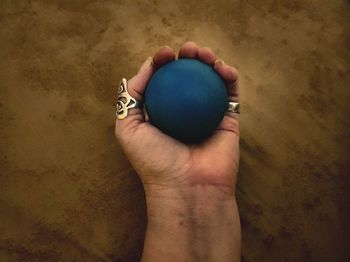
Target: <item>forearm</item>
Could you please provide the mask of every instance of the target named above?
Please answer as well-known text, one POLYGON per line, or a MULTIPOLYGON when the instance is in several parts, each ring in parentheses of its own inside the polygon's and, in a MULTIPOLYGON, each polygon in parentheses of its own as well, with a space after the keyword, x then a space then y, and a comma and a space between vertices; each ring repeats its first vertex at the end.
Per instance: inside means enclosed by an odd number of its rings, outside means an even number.
POLYGON ((150 194, 146 189, 147 202, 148 222, 143 255, 143 262, 154 261, 240 261, 241 234, 238 210, 234 194, 225 191, 213 186, 196 185, 187 188, 183 188, 175 190, 153 190, 150 194))

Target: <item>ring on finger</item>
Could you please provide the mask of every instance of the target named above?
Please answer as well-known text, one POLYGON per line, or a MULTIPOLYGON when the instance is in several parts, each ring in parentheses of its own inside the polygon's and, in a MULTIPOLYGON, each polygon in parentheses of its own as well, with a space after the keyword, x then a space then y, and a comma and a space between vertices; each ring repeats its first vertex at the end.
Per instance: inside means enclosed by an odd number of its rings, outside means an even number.
POLYGON ((116 107, 116 114, 118 119, 124 119, 128 114, 128 110, 132 108, 140 108, 144 107, 142 102, 137 100, 131 96, 128 92, 127 86, 127 82, 126 78, 123 78, 120 83, 119 86, 118 91, 118 95, 116 107))
POLYGON ((228 106, 227 112, 230 112, 240 114, 240 103, 236 102, 230 102, 229 101, 228 106))

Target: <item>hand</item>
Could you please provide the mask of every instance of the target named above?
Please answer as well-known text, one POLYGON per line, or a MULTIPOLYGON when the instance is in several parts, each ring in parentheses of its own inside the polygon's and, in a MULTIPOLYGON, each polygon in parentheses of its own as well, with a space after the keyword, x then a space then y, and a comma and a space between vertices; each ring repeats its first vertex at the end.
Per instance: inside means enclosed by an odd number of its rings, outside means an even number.
MULTIPOLYGON (((239 127, 237 115, 232 113, 226 114, 221 123, 212 136, 202 143, 197 145, 186 145, 166 135, 148 122, 141 109, 133 108, 125 119, 116 121, 116 135, 126 155, 142 180, 146 195, 148 220, 142 261, 240 261, 240 255, 241 235, 238 208, 235 199, 235 188, 239 158, 239 127)), ((179 52, 179 57, 195 58, 212 65, 226 82, 229 101, 238 101, 238 94, 237 85, 238 73, 236 69, 227 65, 221 60, 208 48, 199 48, 194 42, 188 42, 182 46, 179 52)), ((128 81, 128 91, 132 97, 141 101, 148 81, 156 70, 162 65, 175 59, 175 53, 168 47, 163 47, 154 56, 147 59, 135 76, 128 81)))
MULTIPOLYGON (((237 114, 227 112, 221 123, 210 138, 198 145, 186 145, 166 135, 147 121, 141 109, 135 108, 130 110, 128 116, 122 120, 116 120, 115 133, 127 157, 143 182, 146 193, 161 189, 172 189, 188 187, 195 185, 209 185, 234 195, 239 159, 239 124, 237 114)), ((229 101, 238 102, 238 73, 236 69, 227 65, 213 53, 212 49, 199 47, 193 42, 187 42, 180 48, 179 58, 193 58, 198 59, 212 66, 226 82, 229 101)), ((128 81, 128 91, 131 96, 142 102, 146 86, 153 73, 162 65, 176 59, 174 51, 168 47, 162 47, 154 56, 147 59, 137 74, 128 81)))

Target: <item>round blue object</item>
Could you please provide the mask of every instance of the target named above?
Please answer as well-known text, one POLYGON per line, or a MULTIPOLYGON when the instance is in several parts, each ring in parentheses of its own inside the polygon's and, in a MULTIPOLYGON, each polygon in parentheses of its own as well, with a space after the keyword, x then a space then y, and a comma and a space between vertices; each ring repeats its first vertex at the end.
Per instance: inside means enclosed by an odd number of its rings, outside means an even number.
POLYGON ((224 82, 212 67, 195 59, 178 59, 159 68, 152 77, 148 83, 145 96, 145 103, 147 112, 151 123, 165 133, 185 143, 197 143, 202 141, 209 137, 218 126, 222 120, 227 109, 228 104, 227 93, 224 82))

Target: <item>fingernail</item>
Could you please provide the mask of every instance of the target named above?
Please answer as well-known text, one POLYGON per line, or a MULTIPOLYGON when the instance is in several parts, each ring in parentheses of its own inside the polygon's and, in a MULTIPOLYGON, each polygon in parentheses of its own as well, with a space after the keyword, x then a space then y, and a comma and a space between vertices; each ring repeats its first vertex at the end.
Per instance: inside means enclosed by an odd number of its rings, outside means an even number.
POLYGON ((225 62, 221 59, 219 59, 215 61, 215 65, 220 65, 221 67, 224 63, 225 62))
POLYGON ((153 63, 153 57, 149 56, 151 57, 148 57, 145 63, 147 66, 151 66, 153 63))
POLYGON ((142 65, 139 70, 139 72, 141 72, 145 70, 149 67, 152 66, 153 62, 153 57, 148 57, 142 65))

